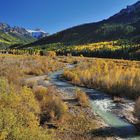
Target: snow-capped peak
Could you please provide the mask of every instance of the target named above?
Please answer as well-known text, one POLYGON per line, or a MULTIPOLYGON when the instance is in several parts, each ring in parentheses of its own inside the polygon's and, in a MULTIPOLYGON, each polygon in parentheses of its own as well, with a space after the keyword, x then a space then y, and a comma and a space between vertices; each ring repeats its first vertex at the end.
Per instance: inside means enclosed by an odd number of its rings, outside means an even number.
POLYGON ((38 39, 44 37, 48 35, 49 34, 44 31, 40 29, 30 30, 32 29, 27 29, 27 32, 29 32, 31 36, 38 39))
POLYGON ((35 32, 39 32, 46 33, 46 32, 40 29, 30 30, 32 29, 28 29, 26 30, 30 33, 35 32))

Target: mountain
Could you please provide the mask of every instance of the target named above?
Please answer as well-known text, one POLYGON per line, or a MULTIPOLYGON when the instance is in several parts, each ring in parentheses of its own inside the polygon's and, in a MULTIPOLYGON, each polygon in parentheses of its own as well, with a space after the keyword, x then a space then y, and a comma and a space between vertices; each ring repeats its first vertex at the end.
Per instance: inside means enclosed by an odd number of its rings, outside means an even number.
POLYGON ((110 17, 108 21, 114 22, 117 23, 132 23, 136 22, 140 20, 140 1, 136 2, 135 4, 128 6, 126 7, 128 8, 123 9, 118 13, 111 17, 110 17))
POLYGON ((16 46, 20 44, 20 45, 22 44, 26 44, 34 41, 37 40, 33 38, 30 34, 25 28, 19 27, 16 26, 12 27, 9 25, 5 23, 0 23, 0 48, 6 48, 10 46, 16 46))
POLYGON ((37 39, 38 39, 48 36, 48 35, 49 34, 44 31, 40 29, 35 29, 37 30, 27 30, 30 34, 31 36, 37 39))
POLYGON ((92 43, 104 41, 110 41, 122 39, 127 39, 130 41, 139 43, 140 41, 140 1, 139 1, 134 4, 126 7, 126 8, 121 10, 120 12, 105 20, 99 22, 86 24, 81 25, 77 26, 61 31, 57 33, 43 38, 30 44, 21 47, 24 47, 22 48, 37 46, 46 46, 49 44, 56 44, 61 43, 67 46, 72 45, 79 45, 92 43))

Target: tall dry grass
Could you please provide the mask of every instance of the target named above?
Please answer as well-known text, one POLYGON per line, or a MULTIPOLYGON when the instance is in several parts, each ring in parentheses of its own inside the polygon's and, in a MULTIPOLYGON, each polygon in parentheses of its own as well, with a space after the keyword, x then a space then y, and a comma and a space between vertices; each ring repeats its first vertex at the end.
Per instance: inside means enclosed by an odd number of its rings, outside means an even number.
POLYGON ((60 96, 58 96, 59 94, 55 88, 54 87, 50 87, 46 88, 42 86, 38 86, 34 87, 33 91, 36 98, 40 105, 41 111, 40 120, 41 118, 41 124, 46 123, 44 122, 59 121, 63 121, 64 118, 66 113, 67 113, 67 108, 68 110, 67 106, 62 100, 60 96))
POLYGON ((33 140, 38 139, 43 140, 45 139, 52 140, 54 136, 53 132, 48 133, 48 129, 44 129, 42 126, 42 122, 48 122, 52 119, 57 121, 62 120, 64 115, 67 111, 67 106, 60 98, 55 95, 56 93, 55 89, 50 89, 43 87, 37 85, 36 81, 32 81, 29 83, 27 83, 28 88, 26 87, 22 87, 24 84, 24 80, 21 79, 26 79, 26 76, 31 77, 35 75, 48 74, 48 73, 59 69, 66 65, 63 61, 63 58, 56 58, 36 56, 16 55, 4 55, 0 54, 0 98, 1 102, 0 109, 1 107, 0 116, 0 139, 16 139, 14 140, 21 139, 29 139, 33 140))
POLYGON ((36 75, 47 74, 52 71, 54 71, 63 67, 64 65, 64 63, 59 60, 50 57, 36 56, 17 55, 2 55, 1 53, 0 58, 0 77, 3 77, 7 78, 10 83, 13 82, 11 83, 19 84, 20 82, 19 78, 20 79, 26 76, 27 75, 36 75))
POLYGON ((132 98, 138 98, 136 97, 140 96, 140 62, 132 61, 117 60, 97 59, 88 59, 90 60, 81 63, 73 69, 71 70, 67 69, 65 70, 63 75, 66 79, 71 81, 74 85, 75 84, 82 86, 90 87, 102 90, 113 95, 118 96, 126 96, 132 98))
POLYGON ((83 107, 88 107, 89 105, 89 99, 85 92, 81 91, 80 89, 76 89, 76 98, 78 102, 79 105, 83 107))

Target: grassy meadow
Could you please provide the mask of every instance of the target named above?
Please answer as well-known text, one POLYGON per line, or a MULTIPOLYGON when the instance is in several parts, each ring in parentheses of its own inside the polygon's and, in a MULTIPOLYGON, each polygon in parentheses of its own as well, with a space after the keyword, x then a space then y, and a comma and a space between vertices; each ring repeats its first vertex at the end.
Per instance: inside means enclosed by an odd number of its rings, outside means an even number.
POLYGON ((65 69, 62 77, 67 80, 71 83, 75 85, 91 88, 93 88, 99 91, 102 91, 112 96, 114 102, 123 102, 123 98, 127 98, 136 101, 133 114, 138 120, 138 125, 140 122, 140 62, 138 61, 121 60, 113 59, 109 59, 91 58, 87 58, 83 60, 77 65, 72 69, 65 69))
POLYGON ((0 140, 10 140, 12 139, 17 140, 21 139, 22 140, 62 140, 60 139, 67 140, 72 140, 76 139, 83 140, 99 139, 103 140, 107 138, 97 135, 93 137, 92 131, 99 129, 104 126, 99 122, 99 119, 93 114, 92 118, 90 117, 92 113, 89 104, 88 98, 85 93, 80 91, 76 91, 74 98, 75 102, 74 104, 66 103, 62 97, 61 93, 55 87, 50 85, 46 86, 43 85, 43 80, 39 79, 37 80, 33 77, 46 75, 44 80, 48 80, 47 75, 49 73, 61 69, 68 64, 72 64, 77 62, 81 60, 81 58, 65 57, 50 57, 35 55, 15 55, 1 54, 0 57, 0 103, 0 140), (85 128, 83 129, 82 125, 85 125, 85 128), (27 79, 33 79, 31 80, 25 80, 27 79), (73 122, 74 118, 76 120, 73 122))
MULTIPOLYGON (((34 78, 35 77, 45 76, 44 80, 48 81, 49 80, 47 76, 50 72, 56 71, 63 68, 68 64, 76 64, 74 68, 70 69, 65 69, 63 74, 63 78, 67 79, 72 83, 76 85, 83 86, 91 88, 95 88, 103 91, 114 96, 121 96, 136 99, 138 98, 140 89, 139 82, 140 84, 140 62, 136 61, 117 60, 109 59, 101 59, 78 57, 73 57, 71 56, 67 57, 61 56, 59 57, 51 54, 50 56, 30 55, 20 55, 0 54, 0 103, 0 140, 9 140, 13 139, 17 140, 21 139, 22 140, 63 140, 99 140, 104 140, 108 139, 113 140, 113 138, 101 134, 93 133, 105 127, 103 123, 91 110, 89 102, 89 99, 86 94, 78 89, 76 90, 74 95, 70 98, 69 95, 67 98, 60 91, 54 86, 50 85, 46 86, 43 80, 34 78), (64 100, 71 100, 74 102, 69 102, 64 100), (26 80, 31 79, 33 80, 26 80)), ((139 100, 137 100, 135 109, 136 115, 139 119, 139 100)))
POLYGON ((65 78, 71 82, 76 85, 84 86, 92 88, 97 88, 95 89, 101 90, 110 94, 114 96, 129 97, 135 99, 139 97, 140 95, 140 84, 139 86, 140 80, 140 62, 136 61, 121 60, 105 59, 88 59, 83 62, 79 63, 76 67, 70 70, 69 69, 65 69, 63 76, 65 78))
MULTIPOLYGON (((48 130, 43 129, 40 124, 41 116, 42 109, 44 104, 50 104, 46 102, 48 101, 43 101, 43 106, 38 100, 37 95, 36 95, 37 87, 33 87, 36 88, 36 89, 27 88, 28 87, 23 85, 25 84, 23 79, 27 77, 31 77, 35 75, 48 74, 48 73, 61 68, 66 64, 60 61, 56 61, 55 58, 48 58, 37 56, 27 56, 23 55, 19 56, 13 55, 0 55, 0 103, 1 101, 0 108, 0 139, 3 140, 8 140, 12 139, 19 140, 19 139, 26 140, 28 139, 33 140, 52 140, 54 139, 48 130)), ((47 92, 42 89, 40 89, 44 94, 44 96, 47 92)), ((62 100, 58 99, 56 100, 60 100, 60 105, 64 106, 63 105, 62 100)))
POLYGON ((16 1, 1 0, 1 4, 0 41, 0 140, 103 140, 140 139, 140 0, 134 3, 133 0, 108 1, 105 2, 97 0, 80 1, 64 0, 60 2, 56 0, 54 2, 51 0, 26 0, 16 1), (121 11, 114 13, 118 8, 121 11))

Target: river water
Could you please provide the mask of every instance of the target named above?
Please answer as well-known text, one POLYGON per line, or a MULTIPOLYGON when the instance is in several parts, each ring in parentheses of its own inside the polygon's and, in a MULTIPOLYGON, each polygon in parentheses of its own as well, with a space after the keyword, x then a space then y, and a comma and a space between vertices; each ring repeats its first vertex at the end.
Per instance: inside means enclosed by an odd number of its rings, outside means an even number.
MULTIPOLYGON (((110 96, 96 90, 87 88, 79 87, 77 88, 79 88, 85 92, 86 92, 90 99, 91 106, 95 113, 99 115, 109 127, 113 132, 115 137, 118 137, 122 139, 131 140, 140 140, 140 136, 136 134, 137 132, 135 126, 130 123, 121 116, 121 113, 113 113, 116 112, 120 112, 122 111, 122 107, 130 107, 134 105, 135 104, 131 101, 128 101, 125 105, 119 106, 118 105, 118 104, 113 102, 112 98, 110 96)), ((61 81, 58 77, 62 75, 63 71, 64 70, 62 70, 49 74, 49 76, 50 82, 54 85, 60 90, 69 94, 70 94, 75 91, 75 90, 77 87, 65 81, 61 81)), ((108 128, 104 128, 104 132, 109 130, 108 129, 108 128)), ((109 137, 109 134, 108 135, 109 137)))

